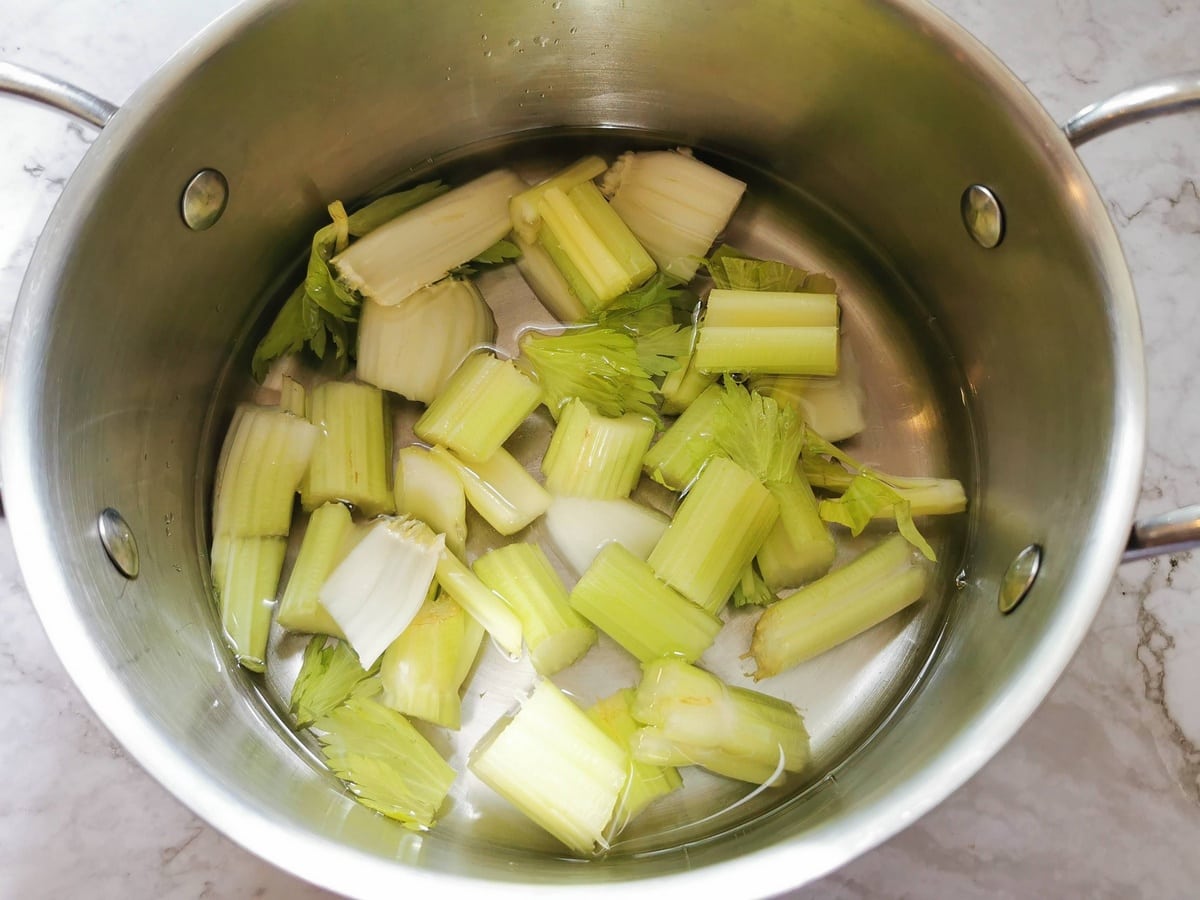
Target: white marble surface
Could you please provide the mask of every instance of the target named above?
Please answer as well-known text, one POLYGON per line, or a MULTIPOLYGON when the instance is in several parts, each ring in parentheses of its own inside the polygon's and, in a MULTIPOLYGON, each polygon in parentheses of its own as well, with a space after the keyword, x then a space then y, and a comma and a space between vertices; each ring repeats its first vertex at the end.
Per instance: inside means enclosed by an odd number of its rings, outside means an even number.
MULTIPOLYGON (((1196 896, 1200 873, 1200 626, 1200 560, 1185 558, 1123 567, 1081 651, 1053 693, 1014 740, 972 781, 913 827, 804 892, 814 897, 1196 896)), ((325 896, 234 846, 196 818, 129 760, 81 700, 50 648, 28 603, 4 523, 0 526, 0 767, 9 788, 0 793, 0 897, 305 897, 325 896)), ((1200 114, 1137 127, 1086 147, 1082 155, 1112 210, 1142 302, 1151 369, 1150 446, 1141 507, 1147 513, 1200 499, 1200 410, 1193 404, 1200 274, 1200 121, 1200 114)), ((1078 107, 1150 75, 1200 68, 1200 1, 1191 0, 1014 0, 1010 3, 942 0, 941 7, 995 50, 1061 121, 1078 107)), ((6 0, 0 6, 0 56, 76 81, 112 101, 121 101, 192 34, 233 3, 228 0, 6 0)), ((61 188, 90 141, 90 131, 35 107, 0 100, 0 328, 4 330, 35 240, 61 188)))

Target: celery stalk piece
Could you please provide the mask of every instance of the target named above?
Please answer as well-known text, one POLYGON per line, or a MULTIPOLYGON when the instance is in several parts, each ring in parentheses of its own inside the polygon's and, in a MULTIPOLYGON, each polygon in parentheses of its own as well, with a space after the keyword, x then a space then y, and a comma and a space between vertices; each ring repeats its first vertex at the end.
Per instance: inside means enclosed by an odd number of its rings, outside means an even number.
POLYGON ((616 419, 596 414, 583 400, 572 399, 561 411, 558 423, 542 462, 546 488, 553 494, 601 499, 627 498, 640 477, 642 460, 656 431, 655 422, 630 412, 616 419))
POLYGON ((715 288, 709 292, 703 323, 715 327, 746 328, 768 327, 773 328, 795 328, 829 326, 836 327, 840 323, 836 294, 739 290, 724 290, 715 288))
POLYGON ((330 641, 322 634, 310 639, 304 652, 301 668, 294 684, 290 700, 290 710, 298 727, 306 727, 326 715, 347 699, 358 685, 372 674, 362 668, 353 650, 342 641, 330 641))
POLYGON ((588 310, 545 248, 538 242, 528 242, 518 235, 514 235, 515 242, 522 252, 516 262, 517 268, 542 305, 560 321, 567 323, 577 322, 588 316, 588 310))
POLYGON ((816 375, 835 375, 838 370, 838 327, 716 327, 702 322, 699 328, 693 361, 698 370, 710 372, 774 373, 816 375))
POLYGON ((602 310, 605 306, 582 272, 575 264, 553 231, 544 227, 539 232, 536 245, 545 255, 554 269, 559 273, 569 292, 585 310, 585 317, 590 316, 602 310))
POLYGON ((605 176, 602 189, 612 197, 612 207, 637 237, 661 269, 684 284, 694 277, 699 262, 731 218, 746 188, 744 183, 700 162, 687 153, 672 150, 623 154, 605 176))
POLYGON ((457 557, 448 550, 444 550, 439 556, 436 571, 436 579, 441 589, 452 598, 489 633, 502 651, 513 660, 521 656, 523 635, 521 621, 501 596, 490 589, 457 557))
POLYGON ((311 420, 320 431, 301 490, 302 506, 310 511, 330 501, 343 501, 360 510, 366 516, 394 513, 394 500, 390 481, 392 424, 385 395, 377 387, 349 382, 327 382, 311 391, 311 420))
POLYGON ((491 311, 471 281, 449 278, 417 291, 400 305, 389 307, 371 301, 363 304, 359 323, 356 377, 362 381, 426 404, 432 402, 471 349, 495 339, 495 323, 491 311))
POLYGON ((479 778, 570 849, 583 855, 591 855, 598 846, 606 846, 604 836, 626 781, 629 757, 627 751, 611 738, 550 681, 542 679, 511 718, 502 719, 471 752, 468 767, 479 778))
POLYGON ((470 355, 452 375, 442 391, 415 423, 414 431, 422 440, 447 447, 469 462, 484 462, 499 450, 504 442, 542 401, 542 392, 538 384, 517 368, 511 360, 501 360, 488 351, 470 355))
POLYGON ((525 527, 546 511, 551 501, 551 496, 512 455, 502 448, 496 451, 485 463, 468 463, 444 448, 435 446, 430 451, 433 457, 453 468, 463 486, 467 501, 499 534, 509 536, 525 527))
POLYGON ((568 198, 602 242, 618 261, 629 279, 630 287, 642 284, 658 270, 655 263, 617 213, 613 211, 600 191, 591 181, 574 186, 567 194, 568 198))
POLYGON ((346 539, 353 525, 349 509, 343 503, 327 503, 313 511, 276 615, 277 624, 290 631, 343 637, 341 630, 319 601, 319 591, 342 557, 346 539))
POLYGON ((325 582, 319 593, 320 601, 343 632, 365 669, 374 664, 387 647, 408 625, 420 608, 433 583, 438 558, 444 547, 444 538, 414 518, 380 519, 342 561, 325 582))
POLYGON ((401 449, 397 455, 397 463, 393 482, 397 513, 409 515, 426 523, 434 531, 445 535, 447 548, 461 558, 465 558, 465 545, 467 534, 465 493, 455 469, 424 447, 413 445, 401 449))
POLYGON ((719 614, 742 574, 762 545, 778 517, 778 504, 772 495, 752 474, 726 458, 718 456, 709 460, 686 495, 672 522, 647 560, 657 576, 694 603, 714 615, 719 614))
POLYGON ((404 301, 418 290, 442 279, 452 270, 484 252, 508 233, 511 227, 508 211, 509 199, 525 190, 525 183, 511 171, 499 169, 439 196, 375 229, 329 261, 340 283, 385 306, 392 306, 404 301))
MULTIPOLYGON (((630 759, 628 772, 605 839, 609 841, 616 836, 653 801, 682 787, 682 778, 674 767, 649 764, 630 759)), ((589 718, 620 747, 628 749, 640 725, 632 717, 634 690, 626 687, 595 703, 586 711, 589 718)))
POLYGON ((517 543, 504 546, 488 552, 474 562, 474 571, 479 580, 502 598, 520 619, 524 637, 535 671, 544 676, 552 675, 580 659, 596 640, 596 632, 571 606, 564 585, 538 545, 517 543))
POLYGON ((678 656, 690 662, 696 660, 712 643, 723 624, 719 619, 689 601, 658 579, 648 564, 617 543, 610 543, 604 547, 573 589, 569 599, 573 608, 642 662, 662 656, 678 656))
POLYGON ((450 596, 442 595, 435 600, 427 600, 403 632, 392 642, 382 656, 380 671, 382 682, 382 703, 398 712, 456 731, 461 725, 461 705, 459 690, 462 680, 462 657, 469 652, 472 661, 479 645, 466 646, 468 614, 450 596))
POLYGON ((735 586, 732 597, 732 602, 735 608, 740 608, 748 605, 759 606, 766 606, 775 602, 778 598, 777 594, 773 592, 763 578, 756 564, 752 562, 743 572, 735 586))
POLYGON ((557 188, 549 188, 543 194, 538 206, 543 230, 548 230, 562 250, 581 274, 589 287, 597 296, 600 306, 604 306, 635 285, 631 275, 567 195, 557 188))
MULTIPOLYGON (((868 469, 864 469, 894 490, 897 494, 910 503, 912 515, 946 515, 965 511, 967 499, 961 482, 955 479, 924 477, 896 476, 868 469)), ((826 489, 843 492, 851 486, 857 476, 840 468, 814 468, 804 470, 810 474, 813 484, 826 489)), ((874 510, 874 518, 890 518, 893 514, 888 506, 874 510)))
POLYGON ((714 372, 705 373, 698 370, 692 363, 692 355, 678 358, 677 362, 679 367, 667 374, 662 383, 661 390, 663 401, 660 411, 665 415, 679 415, 685 412, 717 378, 718 374, 714 372))
POLYGON ((323 754, 331 770, 342 780, 362 804, 414 830, 427 830, 432 826, 455 778, 454 770, 403 716, 372 699, 353 696, 315 723, 323 754))
POLYGON ((712 385, 705 389, 662 435, 646 454, 643 460, 643 468, 653 480, 673 490, 683 491, 696 479, 705 463, 714 455, 721 454, 715 439, 714 426, 723 391, 719 385, 712 385))
POLYGON ((591 155, 580 160, 543 182, 513 197, 510 203, 511 224, 516 236, 528 243, 532 243, 538 236, 541 226, 539 205, 544 194, 552 188, 566 193, 579 184, 589 181, 605 172, 607 165, 603 159, 591 155))
POLYGON ((817 500, 802 473, 798 471, 792 482, 768 482, 767 486, 779 505, 779 518, 759 550, 756 559, 764 581, 773 592, 801 585, 825 574, 832 565, 836 554, 836 546, 828 527, 819 515, 817 500))
POLYGON ((759 784, 775 783, 786 772, 800 772, 809 761, 809 740, 800 715, 791 704, 756 691, 727 685, 715 676, 680 659, 667 657, 645 663, 631 709, 634 719, 645 726, 633 737, 632 747, 634 759, 658 765, 697 764, 728 777, 759 784))
POLYGON ((226 542, 219 556, 222 567, 213 569, 213 579, 226 640, 240 665, 252 671, 262 672, 264 668, 271 613, 286 552, 287 539, 278 537, 235 538, 217 539, 226 542))
POLYGON ((562 496, 554 498, 545 515, 545 526, 553 546, 578 575, 583 573, 606 544, 617 541, 639 559, 645 560, 661 538, 670 521, 665 515, 628 499, 606 500, 562 496))
MULTIPOLYGON (((468 613, 465 617, 463 629, 463 637, 455 677, 456 682, 461 688, 465 684, 478 657, 484 638, 487 633, 483 625, 473 616, 468 613)), ((443 592, 446 599, 451 599, 448 592, 443 592)))
POLYGON ((820 377, 789 375, 755 375, 750 378, 748 386, 756 392, 796 409, 805 423, 828 440, 834 442, 845 440, 863 431, 865 427, 864 405, 865 399, 861 385, 853 374, 854 367, 850 362, 848 353, 843 353, 839 374, 832 377, 820 377))
POLYGON ((902 536, 893 534, 852 562, 790 595, 767 609, 756 623, 750 652, 756 663, 755 681, 768 678, 837 646, 890 617, 921 598, 927 585, 926 568, 915 561, 911 548, 902 536))
POLYGON ((307 419, 306 392, 302 384, 288 375, 284 375, 281 380, 279 408, 284 411, 302 419, 307 419))

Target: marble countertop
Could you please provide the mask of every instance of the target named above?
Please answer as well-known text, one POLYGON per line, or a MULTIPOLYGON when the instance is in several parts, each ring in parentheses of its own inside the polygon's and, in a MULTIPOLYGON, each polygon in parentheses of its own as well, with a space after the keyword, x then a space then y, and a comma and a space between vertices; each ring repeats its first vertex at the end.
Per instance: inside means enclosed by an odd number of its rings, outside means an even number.
MULTIPOLYGON (((1123 566, 1080 652, 1053 692, 1014 740, 968 784, 906 831, 802 892, 812 897, 1194 896, 1200 874, 1200 723, 1200 561, 1186 556, 1123 566)), ((57 661, 33 612, 16 565, 6 522, 0 523, 0 767, 10 788, 0 794, 0 897, 24 897, 309 897, 326 896, 236 847, 189 812, 129 759, 87 707, 57 661)), ((1150 429, 1141 511, 1149 513, 1200 500, 1200 409, 1191 401, 1200 312, 1195 293, 1200 274, 1200 114, 1138 126, 1089 145, 1082 153, 1119 230, 1142 305, 1150 368, 1150 429)), ((938 5, 998 53, 1060 122, 1084 105, 1153 75, 1200 68, 1200 4, 1192 0, 1017 0, 1011 3, 942 0, 938 5)), ((194 33, 234 3, 229 0, 166 3, 152 0, 12 0, 0 5, 0 56, 60 76, 119 103, 194 33)), ((32 247, 62 187, 93 137, 89 130, 31 105, 0 101, 0 335, 4 335, 32 247)))

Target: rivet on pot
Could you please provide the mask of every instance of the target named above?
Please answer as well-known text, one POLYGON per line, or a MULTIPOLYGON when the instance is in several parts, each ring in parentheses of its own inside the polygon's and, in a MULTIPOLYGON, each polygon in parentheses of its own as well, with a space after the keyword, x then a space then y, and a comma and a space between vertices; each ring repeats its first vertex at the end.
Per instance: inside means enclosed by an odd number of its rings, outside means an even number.
POLYGON ((1043 551, 1039 544, 1030 544, 1020 551, 1009 566, 1001 581, 998 602, 1000 613, 1005 614, 1012 612, 1024 599, 1033 585, 1039 572, 1043 551))
POLYGON ((112 508, 105 508, 100 514, 98 520, 98 531, 101 542, 110 560, 120 573, 131 580, 137 578, 139 571, 139 555, 137 545, 130 528, 120 513, 112 508))
POLYGON ((217 170, 206 168, 196 173, 188 183, 183 192, 181 200, 181 215, 186 225, 193 230, 200 231, 208 229, 218 221, 225 210, 228 201, 229 187, 225 176, 217 170))
POLYGON ((1004 212, 998 198, 990 188, 979 184, 972 184, 963 193, 960 204, 962 218, 967 231, 978 244, 986 249, 992 249, 999 245, 1003 239, 1005 230, 1004 212))

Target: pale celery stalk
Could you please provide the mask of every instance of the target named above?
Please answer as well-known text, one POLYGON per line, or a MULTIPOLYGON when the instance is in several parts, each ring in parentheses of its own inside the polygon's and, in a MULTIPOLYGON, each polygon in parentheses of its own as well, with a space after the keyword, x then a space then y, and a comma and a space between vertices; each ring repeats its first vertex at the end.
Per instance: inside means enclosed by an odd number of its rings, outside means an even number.
POLYGON ((642 461, 656 430, 654 422, 635 413, 628 413, 618 418, 602 417, 577 397, 564 406, 541 465, 546 487, 552 494, 607 499, 626 498, 635 486, 640 476, 642 461))
POLYGON ((304 537, 276 615, 277 624, 289 631, 311 633, 342 637, 342 632, 319 600, 319 590, 342 557, 347 537, 353 525, 349 509, 343 504, 334 502, 326 504, 314 510, 309 519, 304 537))
POLYGON ((551 501, 551 496, 510 453, 500 448, 484 463, 468 463, 444 448, 435 446, 430 450, 433 456, 453 468, 462 483, 467 501, 500 535, 509 536, 525 527, 546 511, 551 501))
POLYGON ((542 550, 538 545, 515 543, 492 550, 475 561, 473 568, 479 579, 506 602, 520 620, 524 637, 535 671, 544 676, 552 675, 579 659, 596 640, 596 632, 570 605, 565 587, 542 550))
POLYGON ((839 314, 836 294, 799 293, 745 290, 725 290, 713 288, 708 295, 703 323, 716 327, 749 328, 794 328, 828 326, 839 326, 839 314))
POLYGON ((383 654, 380 669, 383 704, 403 714, 454 730, 461 725, 461 703, 459 693, 463 671, 463 657, 468 654, 473 661, 479 642, 466 646, 468 614, 450 596, 442 595, 436 599, 426 600, 414 618, 383 654))
POLYGON ((570 190, 566 195, 602 242, 616 258, 629 279, 631 287, 642 284, 655 273, 657 267, 652 259, 617 213, 613 211, 596 185, 589 181, 580 184, 570 190))
POLYGON ((834 442, 845 440, 863 431, 865 424, 863 391, 853 372, 848 353, 843 353, 837 376, 823 377, 792 375, 755 375, 750 378, 748 386, 754 391, 796 409, 806 424, 828 440, 834 442))
POLYGON ((833 564, 837 549, 828 527, 819 514, 817 500, 799 468, 792 482, 770 482, 766 484, 779 505, 779 518, 759 550, 756 559, 764 581, 773 592, 803 584, 825 574, 833 564))
POLYGON ((578 854, 589 855, 605 845, 605 832, 625 784, 629 754, 549 681, 542 679, 512 717, 500 721, 472 751, 468 765, 473 773, 528 817, 578 854))
POLYGON ((578 270, 603 307, 635 285, 630 274, 565 193, 555 188, 550 188, 543 194, 538 206, 543 230, 548 230, 562 250, 578 270))
POLYGON ((653 480, 673 490, 682 491, 693 482, 708 459, 718 452, 713 426, 723 392, 721 386, 714 384, 705 389, 662 435, 646 454, 643 460, 643 468, 653 480))
MULTIPOLYGON (((911 515, 948 515, 964 511, 968 502, 962 484, 958 480, 929 477, 896 476, 871 470, 873 475, 890 487, 911 505, 911 515)), ((845 491, 854 479, 855 473, 823 467, 819 470, 815 468, 807 470, 814 485, 834 491, 845 491)), ((874 518, 892 518, 892 507, 883 507, 874 511, 874 518)))
POLYGON ((522 625, 516 614, 500 596, 485 585, 462 561, 445 549, 439 556, 436 569, 436 579, 441 589, 452 598, 491 635, 496 644, 512 659, 520 658, 522 650, 522 625))
POLYGON ((572 497, 555 497, 545 515, 544 524, 553 547, 577 574, 582 574, 590 565, 603 546, 612 542, 618 542, 641 560, 645 560, 661 538, 670 521, 661 513, 628 499, 606 500, 572 497))
POLYGON ((700 261, 732 216, 746 188, 745 184, 693 158, 690 154, 673 150, 623 154, 605 176, 603 188, 612 198, 612 207, 619 214, 661 269, 682 283, 690 282, 700 261))
POLYGON ((302 384, 288 375, 283 375, 281 382, 279 408, 284 411, 302 419, 307 419, 306 392, 302 384))
POLYGON ((221 567, 213 569, 213 580, 221 615, 222 627, 228 643, 240 664, 251 671, 262 672, 265 667, 266 648, 269 632, 271 613, 286 552, 287 539, 278 537, 260 537, 244 538, 234 537, 221 539, 226 542, 220 556, 221 567))
POLYGON ((686 495, 673 520, 647 560, 656 575, 693 602, 715 616, 722 609, 746 567, 757 553, 778 516, 778 505, 771 493, 751 474, 726 458, 718 456, 710 459, 686 495))
POLYGON ((390 480, 392 424, 385 395, 375 386, 348 382, 327 382, 311 391, 310 418, 320 431, 301 490, 302 505, 310 511, 330 501, 344 501, 370 516, 395 512, 390 480))
MULTIPOLYGON (((485 636, 487 632, 481 623, 474 617, 468 613, 465 618, 463 629, 463 639, 457 669, 455 675, 456 682, 462 690, 477 660, 485 636)), ((449 593, 444 591, 446 599, 450 599, 449 593)))
MULTIPOLYGON (((653 801, 682 787, 682 778, 674 767, 649 764, 630 759, 628 772, 606 836, 609 841, 617 835, 653 801)), ((639 727, 631 713, 635 690, 626 687, 597 702, 586 711, 589 718, 620 747, 628 749, 639 727)))
POLYGON ((432 826, 455 778, 455 771, 402 715, 371 699, 352 695, 348 700, 317 721, 314 726, 327 764, 364 805, 415 830, 427 830, 432 826))
POLYGON ((565 193, 578 185, 603 174, 608 166, 602 158, 591 156, 582 159, 545 181, 514 196, 510 203, 511 224, 516 236, 531 244, 537 237, 541 227, 539 204, 546 191, 555 188, 565 193))
POLYGON ((911 548, 901 535, 893 535, 848 564, 769 607, 756 623, 750 651, 756 663, 755 681, 768 678, 837 646, 890 617, 922 597, 927 583, 926 568, 915 561, 911 548))
POLYGON ((522 254, 516 261, 517 268, 542 305, 560 321, 566 323, 579 322, 588 316, 588 310, 541 243, 525 241, 520 235, 514 235, 514 240, 522 254))
POLYGON ((678 656, 690 662, 696 660, 712 643, 722 626, 719 619, 689 601, 658 579, 649 565, 618 543, 610 543, 603 548, 572 590, 569 600, 573 608, 642 662, 662 656, 678 656))
POLYGON ((699 370, 709 372, 774 373, 784 374, 833 375, 838 372, 838 328, 834 326, 794 327, 747 326, 725 327, 711 326, 704 322, 699 326, 693 362, 699 370))
POLYGON ((666 374, 661 387, 662 401, 661 412, 665 415, 679 415, 685 412, 717 378, 718 374, 714 372, 701 372, 693 364, 691 355, 677 358, 678 368, 666 374))
POLYGON ((432 586, 439 555, 444 547, 444 537, 435 534, 424 524, 412 518, 380 519, 341 562, 321 587, 318 598, 344 634, 365 668, 369 668, 416 615, 432 586))
POLYGON ((460 557, 464 557, 467 533, 466 516, 466 500, 463 486, 454 468, 424 447, 413 445, 401 449, 397 455, 397 462, 393 483, 397 513, 409 515, 426 523, 434 531, 445 535, 447 548, 460 557))
POLYGON ((426 404, 434 400, 459 365, 471 350, 495 339, 495 324, 492 314, 473 283, 451 277, 419 290, 398 306, 390 307, 370 301, 362 303, 358 332, 356 376, 362 381, 426 404))
POLYGON ((341 640, 330 641, 322 634, 310 639, 304 652, 302 664, 291 693, 290 709, 298 727, 306 727, 326 715, 348 698, 358 685, 372 674, 362 668, 353 650, 341 640))
POLYGON ((544 252, 551 265, 557 270, 570 293, 585 310, 584 318, 603 309, 605 305, 590 285, 582 272, 575 264, 551 229, 544 228, 539 231, 536 245, 544 252))
POLYGON ((470 355, 452 375, 442 391, 415 423, 414 431, 422 440, 447 447, 468 462, 484 462, 499 450, 504 442, 542 401, 542 391, 538 384, 517 368, 511 360, 501 360, 488 351, 470 355))
POLYGON ((371 300, 389 306, 402 302, 420 289, 440 280, 452 270, 479 255, 505 236, 511 228, 508 209, 510 199, 525 189, 525 183, 509 170, 497 170, 437 197, 375 229, 329 262, 341 282, 371 300))
POLYGON ((809 740, 800 715, 791 704, 756 691, 729 686, 713 675, 674 657, 645 662, 631 709, 634 719, 643 725, 631 741, 634 759, 658 765, 697 764, 725 776, 757 784, 776 783, 785 772, 800 772, 809 761, 809 740))

